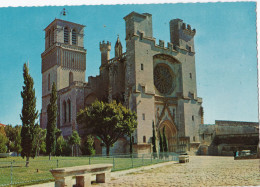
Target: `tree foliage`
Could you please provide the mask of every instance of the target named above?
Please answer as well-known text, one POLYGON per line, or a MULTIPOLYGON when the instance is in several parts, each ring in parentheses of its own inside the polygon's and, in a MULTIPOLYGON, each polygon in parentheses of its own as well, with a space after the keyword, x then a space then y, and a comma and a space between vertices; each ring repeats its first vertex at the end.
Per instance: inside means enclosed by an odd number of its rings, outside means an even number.
POLYGON ((56 152, 55 150, 56 156, 62 156, 65 148, 66 147, 66 143, 67 143, 65 139, 64 140, 63 136, 59 136, 57 139, 56 148, 56 152))
POLYGON ((21 130, 22 126, 17 125, 14 127, 11 125, 6 125, 5 127, 5 131, 7 139, 7 145, 6 143, 8 150, 8 151, 12 152, 16 152, 17 154, 18 156, 19 154, 20 153, 22 148, 21 147, 21 130))
POLYGON ((83 139, 82 140, 81 146, 80 148, 83 155, 87 155, 91 156, 95 155, 94 142, 94 137, 92 135, 88 135, 83 139))
POLYGON ((164 151, 163 146, 163 141, 160 130, 159 131, 159 140, 160 152, 163 152, 164 151))
POLYGON ((6 143, 8 151, 11 151, 11 144, 15 137, 15 133, 13 128, 12 125, 6 125, 5 128, 4 128, 7 139, 7 143, 6 143))
POLYGON ((78 151, 77 149, 81 142, 81 139, 77 131, 75 130, 74 129, 70 137, 69 138, 68 142, 72 147, 72 156, 76 155, 77 150, 78 151))
POLYGON ((49 160, 51 155, 51 154, 55 154, 56 138, 56 134, 55 136, 56 131, 56 127, 57 109, 57 94, 55 82, 53 82, 52 87, 51 95, 50 99, 50 103, 47 107, 47 126, 46 143, 46 151, 49 156, 49 160))
POLYGON ((5 127, 4 126, 0 126, 0 134, 4 134, 6 137, 5 127))
POLYGON ((46 150, 46 145, 43 144, 45 144, 46 134, 46 129, 42 129, 37 123, 37 125, 35 129, 35 133, 34 146, 34 150, 35 156, 39 156, 40 152, 45 152, 46 150))
POLYGON ((164 125, 163 132, 163 148, 164 152, 168 152, 167 138, 166 137, 165 131, 165 127, 164 125))
POLYGON ((20 154, 22 150, 21 143, 21 132, 22 126, 18 125, 17 124, 14 128, 13 126, 14 136, 11 140, 10 149, 10 151, 16 152, 18 156, 20 154))
POLYGON ((69 141, 68 141, 70 145, 80 145, 81 139, 77 131, 75 130, 73 130, 73 131, 70 137, 69 136, 69 141))
POLYGON ((22 121, 21 138, 21 146, 22 148, 21 155, 23 158, 26 157, 26 166, 28 166, 29 162, 29 157, 31 157, 32 156, 33 142, 34 139, 35 121, 38 117, 38 112, 36 109, 36 104, 35 89, 33 88, 34 82, 32 78, 29 74, 29 70, 26 64, 24 64, 23 71, 24 82, 23 91, 21 92, 21 96, 23 100, 22 115, 21 113, 20 117, 22 121))
POLYGON ((154 122, 152 123, 153 133, 152 141, 153 149, 153 153, 157 153, 156 144, 156 138, 155 131, 154 122))
POLYGON ((101 101, 96 100, 91 106, 84 109, 80 111, 77 117, 77 122, 83 124, 87 128, 91 130, 93 134, 99 137, 103 142, 106 146, 106 154, 109 155, 110 146, 112 146, 119 138, 132 133, 137 127, 136 114, 125 108, 122 104, 118 104, 114 101, 111 103, 105 103, 101 101))
POLYGON ((0 132, 0 153, 6 153, 7 149, 7 148, 6 144, 8 140, 7 139, 6 135, 4 133, 0 132))

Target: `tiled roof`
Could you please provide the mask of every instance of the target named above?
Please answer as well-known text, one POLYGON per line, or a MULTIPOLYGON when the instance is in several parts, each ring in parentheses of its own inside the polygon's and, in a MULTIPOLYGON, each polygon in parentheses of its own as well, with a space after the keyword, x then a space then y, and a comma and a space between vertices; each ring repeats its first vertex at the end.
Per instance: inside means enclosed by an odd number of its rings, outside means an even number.
POLYGON ((7 126, 5 125, 0 123, 0 126, 7 126))

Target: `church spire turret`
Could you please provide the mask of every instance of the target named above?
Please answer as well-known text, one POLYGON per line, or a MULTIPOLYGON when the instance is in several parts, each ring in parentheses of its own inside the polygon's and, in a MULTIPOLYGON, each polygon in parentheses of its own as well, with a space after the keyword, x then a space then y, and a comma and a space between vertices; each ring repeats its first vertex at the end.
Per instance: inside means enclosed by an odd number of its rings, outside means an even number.
POLYGON ((122 54, 122 45, 119 38, 119 35, 118 35, 116 44, 115 45, 115 57, 117 58, 121 56, 122 54))

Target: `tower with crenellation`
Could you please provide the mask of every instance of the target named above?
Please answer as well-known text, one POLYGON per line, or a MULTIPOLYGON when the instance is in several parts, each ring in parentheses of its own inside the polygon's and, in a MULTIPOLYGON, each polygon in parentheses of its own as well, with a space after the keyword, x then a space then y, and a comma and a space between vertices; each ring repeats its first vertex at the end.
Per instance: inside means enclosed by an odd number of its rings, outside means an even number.
POLYGON ((159 40, 159 44, 156 44, 156 40, 153 36, 152 23, 152 15, 147 13, 140 14, 133 11, 125 17, 126 27, 126 91, 129 90, 129 107, 137 113, 137 117, 138 125, 137 130, 134 135, 135 149, 140 153, 145 150, 149 150, 148 144, 151 143, 152 131, 152 124, 155 124, 157 135, 165 128, 169 150, 174 152, 179 151, 186 151, 192 148, 196 149, 199 144, 199 125, 203 121, 202 106, 202 99, 197 96, 195 62, 194 39, 196 31, 195 29, 192 30, 190 25, 186 25, 181 19, 174 19, 170 21, 170 40, 165 47, 164 40, 159 40))

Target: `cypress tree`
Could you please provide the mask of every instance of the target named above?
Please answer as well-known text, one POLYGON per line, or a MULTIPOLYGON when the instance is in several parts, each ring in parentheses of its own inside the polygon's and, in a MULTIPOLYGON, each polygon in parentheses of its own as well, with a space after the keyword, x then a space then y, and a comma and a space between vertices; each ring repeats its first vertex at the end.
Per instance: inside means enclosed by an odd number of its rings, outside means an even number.
POLYGON ((162 139, 160 129, 159 132, 159 143, 160 149, 160 153, 164 151, 163 148, 163 140, 162 139))
POLYGON ((28 167, 29 163, 29 158, 34 156, 32 152, 33 147, 33 143, 35 131, 35 121, 38 116, 38 112, 36 109, 36 104, 35 89, 33 88, 34 82, 32 78, 29 74, 29 70, 26 64, 24 64, 23 68, 23 72, 24 82, 23 91, 21 92, 21 96, 23 100, 22 115, 21 113, 20 117, 22 121, 21 138, 21 146, 22 148, 21 155, 23 158, 26 157, 26 167, 28 167))
POLYGON ((165 127, 164 125, 163 132, 163 148, 164 152, 168 152, 168 148, 167 141, 165 133, 165 127))
POLYGON ((55 136, 56 130, 56 125, 57 109, 57 105, 56 100, 57 102, 57 97, 56 86, 54 82, 53 82, 51 95, 50 99, 50 103, 47 108, 47 126, 46 143, 46 151, 49 156, 49 161, 51 157, 52 152, 53 154, 55 153, 56 145, 56 134, 55 136))
POLYGON ((156 140, 155 131, 154 122, 152 123, 153 131, 152 143, 153 145, 153 153, 157 153, 156 146, 156 140))

